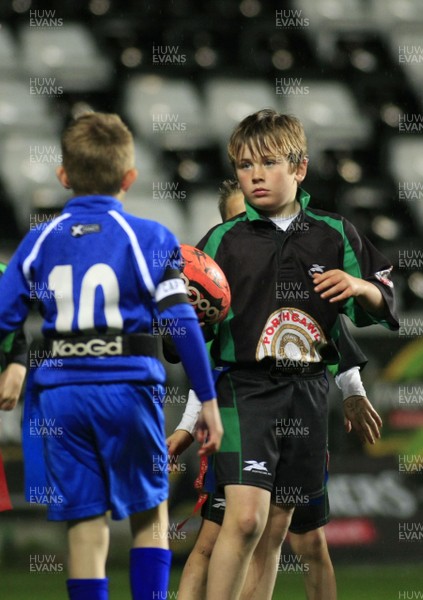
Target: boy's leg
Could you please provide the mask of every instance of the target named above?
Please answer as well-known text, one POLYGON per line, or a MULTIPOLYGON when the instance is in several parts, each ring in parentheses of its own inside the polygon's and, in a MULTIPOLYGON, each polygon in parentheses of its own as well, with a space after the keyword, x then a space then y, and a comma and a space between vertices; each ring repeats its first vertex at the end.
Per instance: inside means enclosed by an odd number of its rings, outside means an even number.
POLYGON ((87 578, 105 578, 105 567, 109 545, 109 529, 105 515, 101 515, 97 517, 68 522, 68 541, 69 549, 68 568, 70 578, 80 579, 87 578))
POLYGON ((208 576, 207 593, 207 600, 238 600, 246 577, 251 557, 265 527, 269 511, 270 499, 270 491, 249 485, 227 485, 225 489, 226 503, 225 517, 211 557, 208 576))
POLYGON ((130 576, 132 596, 133 600, 151 600, 155 598, 167 598, 171 556, 168 540, 168 519, 167 500, 152 509, 131 515, 130 520, 133 543, 130 558, 130 576))
MULTIPOLYGON (((296 507, 289 531, 289 540, 293 551, 297 556, 304 567, 304 581, 308 600, 336 600, 337 596, 335 575, 328 549, 323 527, 329 520, 329 502, 328 491, 325 484, 324 492, 320 500, 312 504, 296 507)), ((328 476, 329 454, 327 451, 326 459, 325 482, 328 476)))
POLYGON ((207 519, 203 519, 197 539, 184 567, 179 585, 178 594, 178 600, 203 600, 206 596, 206 591, 208 571, 211 555, 219 533, 221 528, 218 524, 207 519))
POLYGON ((71 600, 108 600, 108 580, 106 579, 105 568, 109 544, 109 529, 105 514, 96 517, 78 520, 68 522, 68 537, 69 553, 68 564, 69 578, 67 582, 68 593, 71 600))
POLYGON ((307 600, 336 600, 337 596, 336 581, 333 567, 329 553, 323 527, 321 527, 302 534, 296 534, 290 533, 290 543, 294 552, 301 557, 302 564, 309 566, 304 572, 307 600))
POLYGON ((286 536, 291 518, 293 509, 285 508, 271 504, 266 527, 254 552, 249 566, 246 580, 241 595, 241 600, 271 600, 277 574, 280 553, 282 544, 286 536))

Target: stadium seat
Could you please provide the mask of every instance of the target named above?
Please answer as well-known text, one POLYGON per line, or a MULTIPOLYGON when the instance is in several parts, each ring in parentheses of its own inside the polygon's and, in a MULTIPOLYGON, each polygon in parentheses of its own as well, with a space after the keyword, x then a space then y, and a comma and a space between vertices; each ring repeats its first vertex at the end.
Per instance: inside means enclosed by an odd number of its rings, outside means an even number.
POLYGON ((44 28, 23 26, 18 30, 21 42, 21 54, 22 64, 29 78, 53 79, 58 95, 64 92, 80 92, 104 90, 111 82, 113 75, 112 66, 106 57, 96 46, 94 38, 88 28, 84 24, 64 22, 61 26, 44 28))
POLYGON ((2 158, 0 162, 0 175, 9 198, 12 203, 16 220, 21 232, 25 233, 33 223, 37 223, 36 212, 48 212, 62 207, 65 202, 70 196, 70 192, 61 187, 57 180, 55 172, 56 168, 61 162, 61 155, 59 138, 55 136, 14 134, 0 142, 0 151, 2 158))
POLYGON ((152 189, 152 182, 162 178, 165 178, 167 175, 159 161, 159 153, 155 152, 144 142, 136 137, 134 137, 135 153, 135 164, 138 171, 137 186, 141 185, 150 190, 152 189))
POLYGON ((210 78, 204 85, 206 112, 210 129, 213 133, 214 140, 221 148, 223 162, 227 162, 226 151, 227 143, 232 130, 242 118, 258 110, 271 107, 276 108, 277 102, 275 93, 271 86, 263 80, 259 79, 220 78, 210 78))
POLYGON ((1 24, 0 33, 0 77, 17 77, 20 70, 20 66, 17 57, 17 45, 13 37, 11 30, 5 25, 1 24))
POLYGON ((423 194, 423 141, 420 136, 404 133, 391 139, 388 145, 388 161, 390 170, 395 183, 398 188, 398 202, 402 202, 410 211, 414 218, 414 225, 421 236, 423 233, 423 204, 422 200, 423 194))
POLYGON ((187 233, 183 241, 194 246, 206 233, 210 228, 220 223, 221 220, 217 206, 218 196, 218 189, 203 188, 190 195, 188 224, 189 226, 187 233))
POLYGON ((297 19, 303 30, 313 41, 320 59, 326 62, 330 62, 335 58, 337 41, 353 31, 359 34, 383 32, 388 30, 389 22, 385 17, 381 18, 376 12, 373 0, 364 1, 360 0, 322 0, 318 2, 311 0, 293 0, 293 9, 282 11, 282 15, 288 25, 290 16, 293 24, 297 19))
POLYGON ((403 71, 411 89, 413 89, 414 94, 421 107, 423 107, 423 98, 422 94, 423 84, 423 47, 422 43, 423 37, 423 22, 419 24, 409 25, 406 28, 400 27, 391 32, 389 42, 392 58, 400 67, 403 71))
POLYGON ((154 147, 169 150, 183 150, 203 147, 209 145, 210 137, 200 96, 194 84, 182 78, 176 79, 171 79, 157 75, 135 75, 127 82, 123 97, 123 110, 142 139, 154 147))
MULTIPOLYGON (((174 184, 171 180, 163 179, 155 181, 155 188, 149 190, 140 182, 135 182, 124 198, 124 209, 128 212, 136 216, 151 220, 157 221, 168 227, 177 237, 179 241, 185 239, 188 226, 187 220, 181 207, 181 203, 178 199, 178 193, 181 197, 182 190, 175 189, 174 184)), ((183 199, 186 197, 182 194, 183 199)))
POLYGON ((0 86, 0 138, 12 132, 14 133, 25 132, 29 134, 36 132, 52 133, 57 130, 58 122, 51 108, 48 96, 42 93, 38 93, 43 86, 37 87, 31 84, 30 78, 24 78, 20 79, 3 79, 0 86))
POLYGON ((163 168, 160 159, 160 155, 151 150, 145 143, 135 137, 135 164, 138 171, 138 177, 124 197, 124 210, 132 214, 145 218, 159 221, 168 227, 178 236, 184 234, 186 220, 183 215, 186 202, 186 195, 180 186, 174 183, 172 175, 163 168))
POLYGON ((421 0, 402 0, 399 2, 396 0, 371 0, 374 7, 374 13, 377 20, 387 23, 387 34, 400 27, 404 27, 405 29, 409 26, 414 26, 416 23, 423 24, 423 14, 421 0))
POLYGON ((310 155, 325 150, 351 149, 363 146, 372 139, 372 122, 360 112, 353 96, 346 85, 333 81, 309 80, 301 80, 299 89, 290 94, 285 94, 281 100, 281 104, 285 112, 296 115, 302 122, 306 131, 309 144, 310 155))

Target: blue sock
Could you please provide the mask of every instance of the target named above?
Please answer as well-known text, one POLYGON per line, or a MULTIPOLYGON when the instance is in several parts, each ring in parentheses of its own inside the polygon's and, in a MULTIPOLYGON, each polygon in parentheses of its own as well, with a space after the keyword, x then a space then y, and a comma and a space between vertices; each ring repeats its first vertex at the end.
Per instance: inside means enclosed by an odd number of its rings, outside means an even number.
POLYGON ((171 559, 171 551, 159 548, 132 548, 130 555, 130 577, 132 596, 132 600, 166 600, 167 596, 171 559))
POLYGON ((108 578, 102 579, 68 579, 67 582, 68 595, 70 600, 108 600, 109 597, 108 592, 108 578))

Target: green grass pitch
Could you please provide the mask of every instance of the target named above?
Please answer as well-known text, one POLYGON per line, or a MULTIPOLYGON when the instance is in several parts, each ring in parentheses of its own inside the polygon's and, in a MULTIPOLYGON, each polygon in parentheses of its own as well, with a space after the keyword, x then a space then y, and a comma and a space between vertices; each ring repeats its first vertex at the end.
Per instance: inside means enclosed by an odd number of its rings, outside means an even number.
MULTIPOLYGON (((394 565, 344 566, 336 567, 339 600, 398 600, 398 598, 423 598, 423 570, 421 565, 392 564, 394 565)), ((0 599, 5 600, 66 600, 65 583, 66 577, 65 573, 35 573, 21 568, 17 569, 0 565, 0 599)), ((301 600, 305 598, 303 587, 302 574, 279 574, 273 599, 301 600)), ((127 571, 114 568, 109 570, 111 600, 130 600, 130 596, 127 571)), ((170 587, 167 600, 177 600, 177 586, 180 575, 180 568, 173 568, 170 587)))

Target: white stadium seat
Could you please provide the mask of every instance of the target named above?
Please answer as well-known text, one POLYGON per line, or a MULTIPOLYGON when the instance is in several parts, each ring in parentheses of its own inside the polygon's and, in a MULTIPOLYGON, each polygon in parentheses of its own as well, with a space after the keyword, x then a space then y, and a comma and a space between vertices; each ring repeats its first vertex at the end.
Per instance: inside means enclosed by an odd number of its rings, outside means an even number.
POLYGON ((66 23, 56 27, 35 27, 23 26, 19 32, 21 47, 21 55, 22 65, 29 77, 47 80, 52 78, 55 80, 54 84, 58 89, 62 88, 66 92, 98 91, 108 86, 113 76, 113 71, 111 63, 96 45, 95 40, 88 28, 81 24, 75 23, 66 23))
POLYGON ((127 82, 124 94, 123 109, 136 131, 143 140, 156 147, 168 150, 183 150, 200 148, 208 145, 210 139, 201 98, 194 84, 182 78, 174 80, 159 76, 141 75, 135 75, 127 82))
POLYGON ((372 122, 360 112, 353 96, 346 85, 335 81, 307 80, 301 80, 301 93, 286 95, 283 99, 283 107, 285 112, 296 115, 302 122, 308 139, 310 154, 326 150, 349 150, 364 146, 372 137, 372 122))
POLYGON ((8 195, 12 201, 16 220, 20 229, 24 234, 36 220, 35 213, 44 209, 53 209, 62 206, 70 196, 70 192, 61 187, 56 177, 56 168, 61 162, 60 142, 58 137, 45 135, 27 136, 20 134, 15 134, 0 142, 0 153, 2 157, 0 164, 0 175, 8 195))

